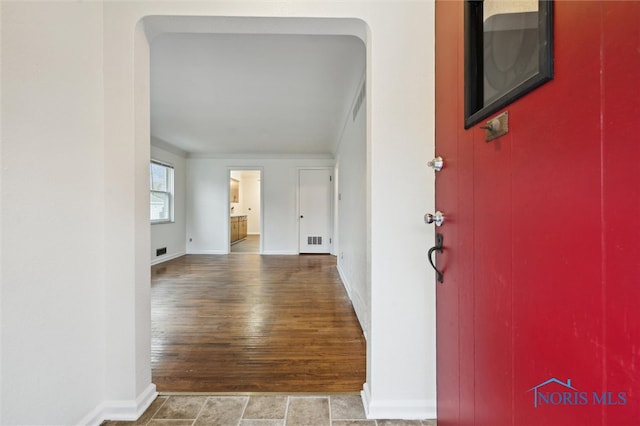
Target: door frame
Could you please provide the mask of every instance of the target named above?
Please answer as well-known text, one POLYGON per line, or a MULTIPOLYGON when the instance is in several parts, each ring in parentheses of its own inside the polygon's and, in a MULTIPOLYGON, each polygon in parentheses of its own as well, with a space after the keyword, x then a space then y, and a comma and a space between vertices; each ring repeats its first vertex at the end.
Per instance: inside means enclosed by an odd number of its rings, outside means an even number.
POLYGON ((334 233, 336 220, 334 206, 334 198, 336 181, 335 176, 335 166, 319 166, 303 167, 301 166, 296 168, 296 178, 297 182, 296 189, 296 219, 298 224, 297 229, 298 254, 301 254, 300 237, 301 237, 300 222, 300 202, 301 198, 300 177, 300 172, 304 170, 324 170, 328 171, 331 178, 330 192, 329 197, 329 234, 330 242, 328 248, 328 253, 335 256, 334 249, 335 245, 334 243, 336 239, 334 233))
MULTIPOLYGON (((260 223, 260 233, 259 254, 262 254, 264 250, 264 240, 263 236, 265 232, 264 225, 264 168, 260 166, 227 166, 227 182, 229 182, 231 178, 231 171, 237 171, 241 172, 248 171, 260 172, 260 178, 259 193, 260 199, 260 215, 259 219, 260 223)), ((230 229, 230 222, 229 219, 226 223, 226 254, 231 254, 230 229)), ((229 209, 231 196, 230 193, 230 187, 227 183, 226 190, 226 204, 228 211, 229 209)))

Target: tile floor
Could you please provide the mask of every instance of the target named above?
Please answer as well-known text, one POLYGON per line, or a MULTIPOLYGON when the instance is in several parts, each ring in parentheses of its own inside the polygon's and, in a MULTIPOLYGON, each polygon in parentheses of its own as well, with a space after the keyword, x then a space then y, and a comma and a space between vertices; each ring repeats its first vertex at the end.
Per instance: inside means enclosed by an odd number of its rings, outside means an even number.
POLYGON ((160 395, 137 422, 105 421, 101 426, 141 425, 152 426, 212 426, 216 425, 225 426, 436 426, 436 420, 366 420, 360 396, 356 394, 341 394, 335 395, 306 396, 298 395, 170 395, 160 395))

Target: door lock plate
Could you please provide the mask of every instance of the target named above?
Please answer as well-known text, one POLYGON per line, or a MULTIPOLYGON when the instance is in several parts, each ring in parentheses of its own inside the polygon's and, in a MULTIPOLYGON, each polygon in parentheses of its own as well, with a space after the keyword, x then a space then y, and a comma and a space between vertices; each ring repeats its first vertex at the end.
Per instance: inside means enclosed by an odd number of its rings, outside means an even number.
POLYGON ((481 128, 485 129, 485 142, 488 142, 499 137, 508 133, 508 111, 505 112, 497 116, 490 121, 486 122, 485 126, 481 126, 481 128))

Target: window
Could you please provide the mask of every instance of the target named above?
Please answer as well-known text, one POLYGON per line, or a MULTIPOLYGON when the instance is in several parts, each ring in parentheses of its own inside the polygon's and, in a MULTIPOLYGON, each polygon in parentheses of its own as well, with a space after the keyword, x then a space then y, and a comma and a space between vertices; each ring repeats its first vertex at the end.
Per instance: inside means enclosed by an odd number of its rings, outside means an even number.
POLYGON ((489 0, 480 1, 468 0, 465 4, 465 128, 472 126, 535 88, 552 79, 553 75, 552 28, 552 19, 553 5, 551 0, 521 0, 517 1, 489 0))
POLYGON ((155 161, 151 161, 150 166, 150 217, 151 223, 173 222, 173 212, 174 170, 172 166, 155 161))

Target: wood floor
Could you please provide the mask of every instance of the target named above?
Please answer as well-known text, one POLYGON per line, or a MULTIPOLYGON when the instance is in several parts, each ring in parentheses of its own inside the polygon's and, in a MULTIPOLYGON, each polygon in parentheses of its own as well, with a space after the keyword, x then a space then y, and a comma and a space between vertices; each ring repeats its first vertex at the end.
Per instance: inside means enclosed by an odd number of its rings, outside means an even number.
POLYGON ((250 253, 256 254, 260 253, 260 235, 256 234, 247 235, 247 237, 243 240, 238 242, 231 245, 230 250, 231 253, 243 253, 241 254, 250 253))
POLYGON ((160 392, 359 392, 365 380, 365 341, 350 302, 336 271, 335 257, 326 255, 308 256, 264 256, 247 254, 241 256, 227 255, 189 255, 152 267, 151 311, 152 315, 152 377, 160 392))

